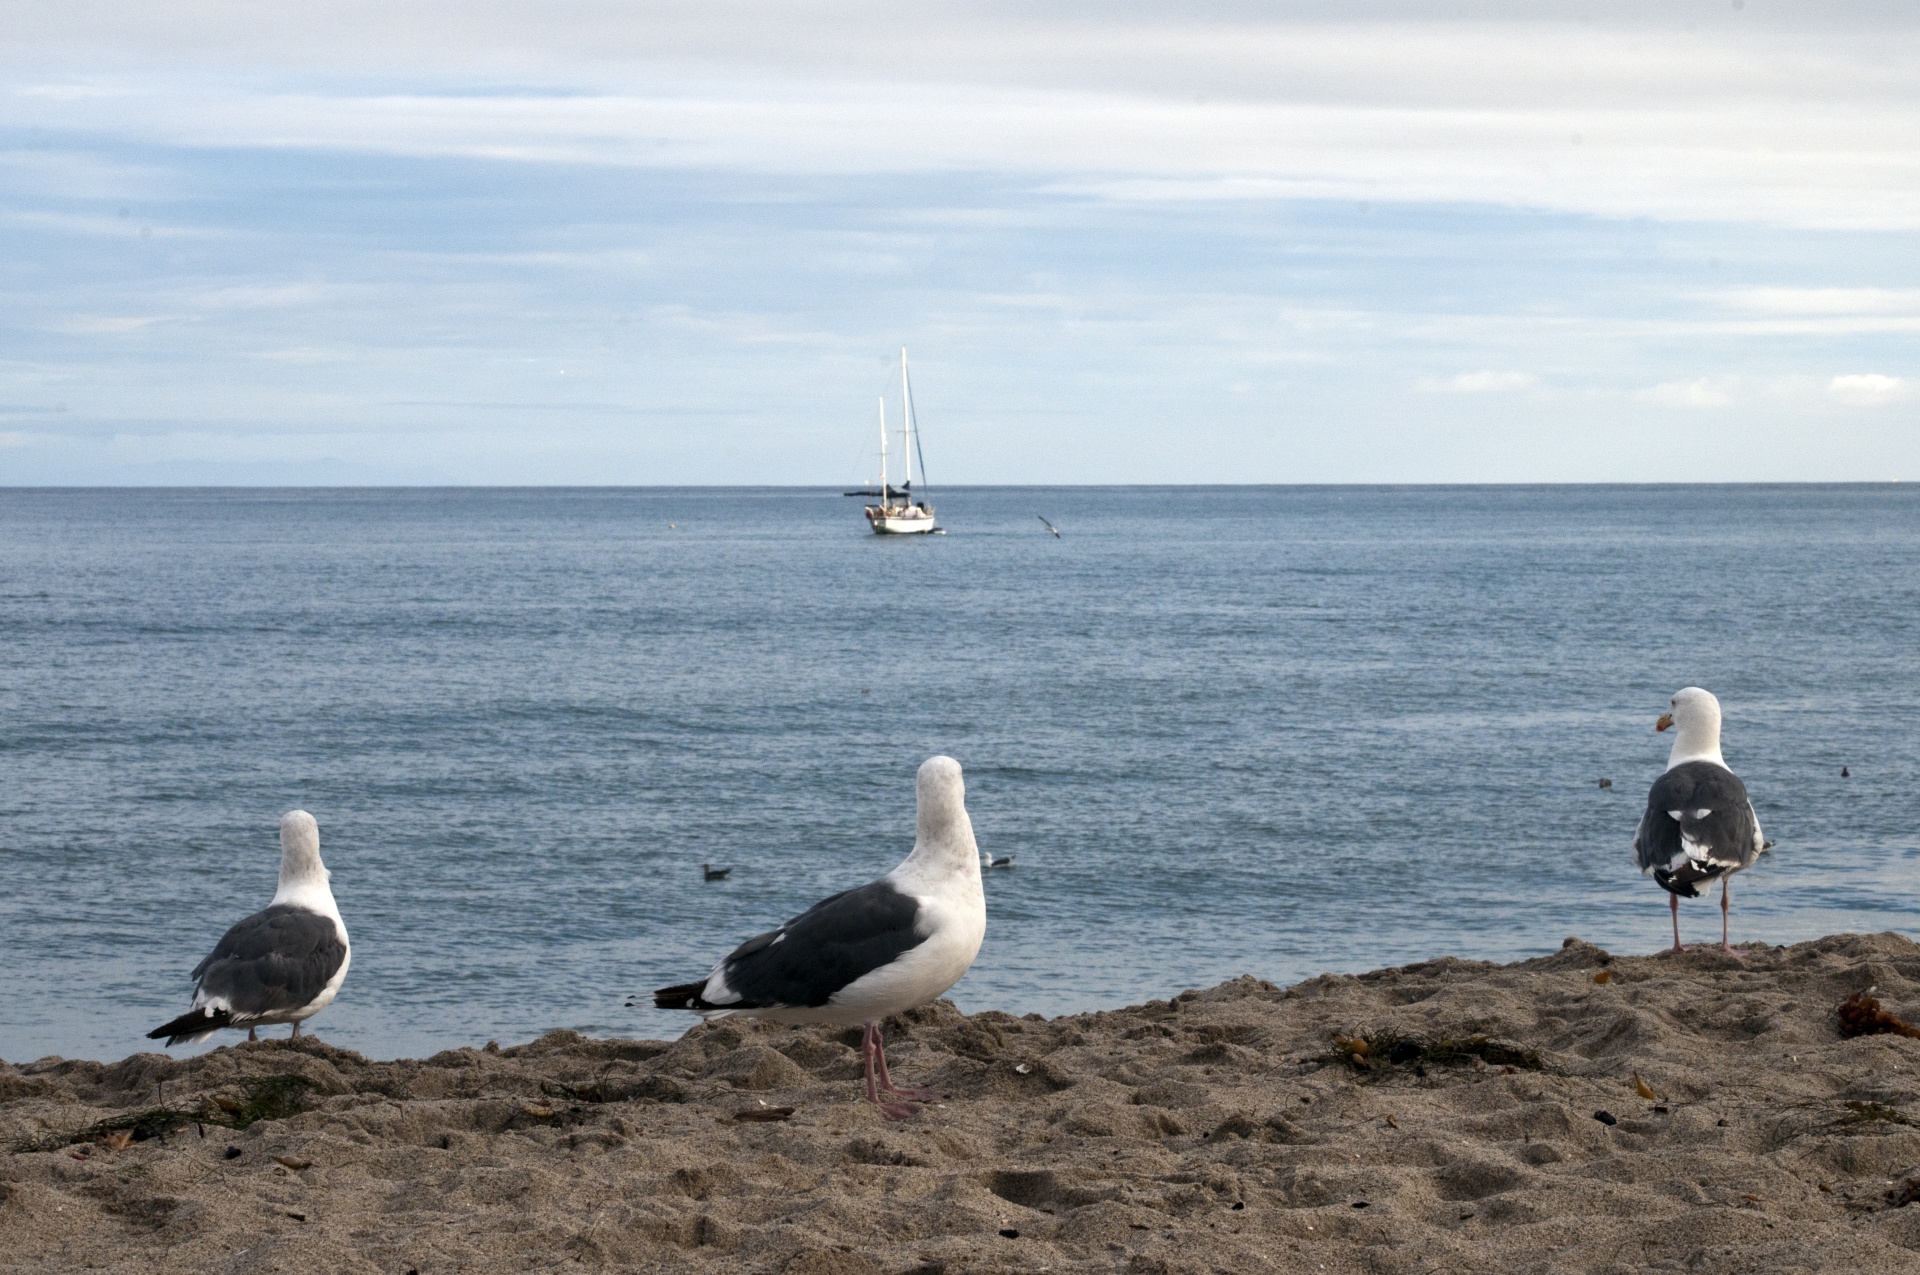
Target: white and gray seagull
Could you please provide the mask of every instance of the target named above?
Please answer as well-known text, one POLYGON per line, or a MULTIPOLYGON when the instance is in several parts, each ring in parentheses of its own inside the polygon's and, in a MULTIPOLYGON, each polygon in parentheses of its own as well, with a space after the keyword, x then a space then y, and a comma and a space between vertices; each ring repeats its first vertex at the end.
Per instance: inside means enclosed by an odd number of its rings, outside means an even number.
POLYGON ((330 874, 321 860, 317 822, 311 814, 297 809, 285 815, 280 822, 281 858, 278 888, 269 906, 232 926, 191 974, 198 981, 190 1010, 147 1034, 150 1039, 166 1039, 166 1045, 200 1042, 222 1028, 247 1028, 249 1040, 257 1039, 256 1027, 290 1022, 293 1037, 300 1036, 300 1023, 321 1011, 337 996, 350 964, 349 938, 329 886, 330 874))
POLYGON ((898 867, 871 884, 829 897, 774 930, 748 940, 713 967, 706 979, 654 991, 657 1008, 692 1010, 710 1021, 738 1016, 789 1024, 862 1025, 866 1096, 890 1119, 907 1119, 940 1094, 896 1087, 888 1075, 879 1023, 883 1018, 933 1001, 957 983, 971 967, 984 938, 986 919, 979 853, 965 806, 961 766, 950 757, 936 756, 920 765, 917 777, 917 836, 912 852, 898 867))
POLYGON ((1720 749, 1721 708, 1716 698, 1703 688, 1687 687, 1673 695, 1669 712, 1656 720, 1656 732, 1677 729, 1666 770, 1653 784, 1634 841, 1635 861, 1669 893, 1674 933, 1674 952, 1683 951, 1678 926, 1679 899, 1700 897, 1716 878, 1722 884, 1723 951, 1732 952, 1728 939, 1729 878, 1752 864, 1768 844, 1742 781, 1728 768, 1720 749))

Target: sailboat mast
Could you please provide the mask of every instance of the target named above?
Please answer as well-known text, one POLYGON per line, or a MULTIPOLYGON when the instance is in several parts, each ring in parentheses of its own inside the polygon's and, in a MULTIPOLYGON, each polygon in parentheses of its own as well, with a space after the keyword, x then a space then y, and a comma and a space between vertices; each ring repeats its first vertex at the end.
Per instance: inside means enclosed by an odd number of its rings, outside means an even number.
POLYGON ((885 425, 884 396, 880 396, 878 400, 881 470, 881 504, 883 509, 887 502, 888 494, 887 433, 885 425))
POLYGON ((901 352, 901 367, 903 402, 903 442, 906 455, 906 485, 911 501, 912 483, 912 439, 911 434, 913 418, 908 377, 906 349, 903 345, 901 352))

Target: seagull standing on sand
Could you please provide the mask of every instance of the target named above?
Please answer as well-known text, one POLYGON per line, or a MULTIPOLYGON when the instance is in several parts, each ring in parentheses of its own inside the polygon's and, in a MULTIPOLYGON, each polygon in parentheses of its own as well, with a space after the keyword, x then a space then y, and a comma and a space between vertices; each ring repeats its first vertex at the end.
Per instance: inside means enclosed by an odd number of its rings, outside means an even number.
POLYGON ((1723 951, 1732 952, 1728 940, 1729 878, 1752 864, 1767 844, 1743 782, 1725 765, 1720 746, 1721 711, 1718 700, 1706 690, 1690 686, 1675 693, 1668 712, 1657 720, 1655 730, 1677 729, 1666 770, 1653 785, 1634 840, 1635 857, 1644 875, 1649 870, 1670 896, 1675 952, 1684 951, 1678 933, 1679 898, 1698 898, 1716 877, 1722 884, 1723 951))
POLYGON ((937 755, 920 765, 917 778, 917 837, 912 853, 896 868, 872 884, 829 897, 778 928, 747 941, 718 963, 704 981, 659 989, 653 994, 657 1008, 693 1010, 709 1021, 738 1016, 791 1024, 862 1025, 866 1095, 891 1120, 917 1115, 915 1103, 935 1100, 939 1094, 895 1087, 888 1076, 879 1024, 883 1018, 930 1002, 952 987, 969 970, 984 938, 986 920, 979 854, 965 807, 961 766, 951 758, 937 755))
POLYGON ((256 1040, 258 1025, 292 1023, 292 1038, 300 1036, 300 1023, 325 1008, 337 996, 350 964, 349 938, 329 886, 330 874, 320 858, 317 822, 311 814, 297 809, 283 816, 280 827, 282 853, 277 892, 267 908, 235 924, 191 973, 198 982, 190 1011, 147 1034, 150 1039, 166 1038, 166 1046, 203 1041, 219 1029, 247 1027, 249 1040, 256 1040))

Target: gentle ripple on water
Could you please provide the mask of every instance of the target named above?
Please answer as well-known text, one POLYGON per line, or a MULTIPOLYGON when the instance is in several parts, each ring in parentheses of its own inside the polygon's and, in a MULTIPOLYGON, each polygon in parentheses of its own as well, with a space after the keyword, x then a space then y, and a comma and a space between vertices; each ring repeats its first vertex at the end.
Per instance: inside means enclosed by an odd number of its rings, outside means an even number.
MULTIPOLYGON (((1667 745, 1650 724, 1678 685, 1708 685, 1727 706, 1727 749, 1778 846, 1735 890, 1735 936, 1785 942, 1840 930, 1920 929, 1915 616, 1920 613, 1920 495, 1903 487, 962 489, 939 495, 945 538, 877 541, 838 494, 791 490, 3 491, 0 508, 0 1057, 123 1056, 187 1001, 187 974, 222 929, 271 894, 281 811, 312 809, 356 948, 346 992, 314 1027, 332 1042, 390 1057, 567 1026, 594 1033, 669 1035, 683 1020, 623 1006, 625 994, 697 974, 734 942, 895 863, 911 844, 913 768, 936 750, 962 759, 981 844, 1020 863, 989 878, 989 940, 955 998, 966 1009, 1058 1012, 1136 1001, 1250 972, 1280 981, 1449 953, 1506 960, 1553 949, 1566 934, 1643 952, 1665 939, 1665 898, 1628 863, 1631 828, 1667 745), (734 865, 729 882, 703 884, 701 861, 734 865)), ((1694 903, 1684 924, 1705 940, 1718 910, 1694 903)))

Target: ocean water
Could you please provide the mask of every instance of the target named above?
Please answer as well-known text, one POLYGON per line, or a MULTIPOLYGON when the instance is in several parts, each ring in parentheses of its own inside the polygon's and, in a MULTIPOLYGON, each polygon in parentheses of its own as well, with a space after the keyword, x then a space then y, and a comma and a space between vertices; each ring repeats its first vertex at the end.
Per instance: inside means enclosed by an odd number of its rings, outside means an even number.
MULTIPOLYGON (((1632 828, 1669 743, 1651 728, 1675 688, 1700 683, 1725 704, 1725 749, 1778 847, 1734 885, 1734 937, 1784 943, 1840 930, 1920 929, 1920 492, 1906 487, 959 489, 935 493, 945 537, 879 540, 865 532, 856 501, 812 490, 0 490, 0 1057, 124 1057, 189 1000, 191 969, 226 926, 271 897, 282 811, 314 811, 355 952, 344 994, 312 1025, 322 1038, 381 1057, 569 1029, 599 1034, 672 1035, 686 1018, 623 1005, 629 994, 698 975, 735 943, 892 866, 912 845, 914 768, 935 751, 961 759, 980 845, 1019 864, 989 876, 987 944, 953 997, 962 1008, 1054 1013, 1136 1002, 1250 972, 1280 982, 1449 954, 1507 960, 1551 951, 1569 934, 1632 952, 1667 941, 1666 897, 1630 864, 1632 828), (723 884, 702 881, 703 861, 734 868, 723 884)), ((1717 938, 1717 906, 1692 902, 1682 915, 1690 939, 1717 938)))

